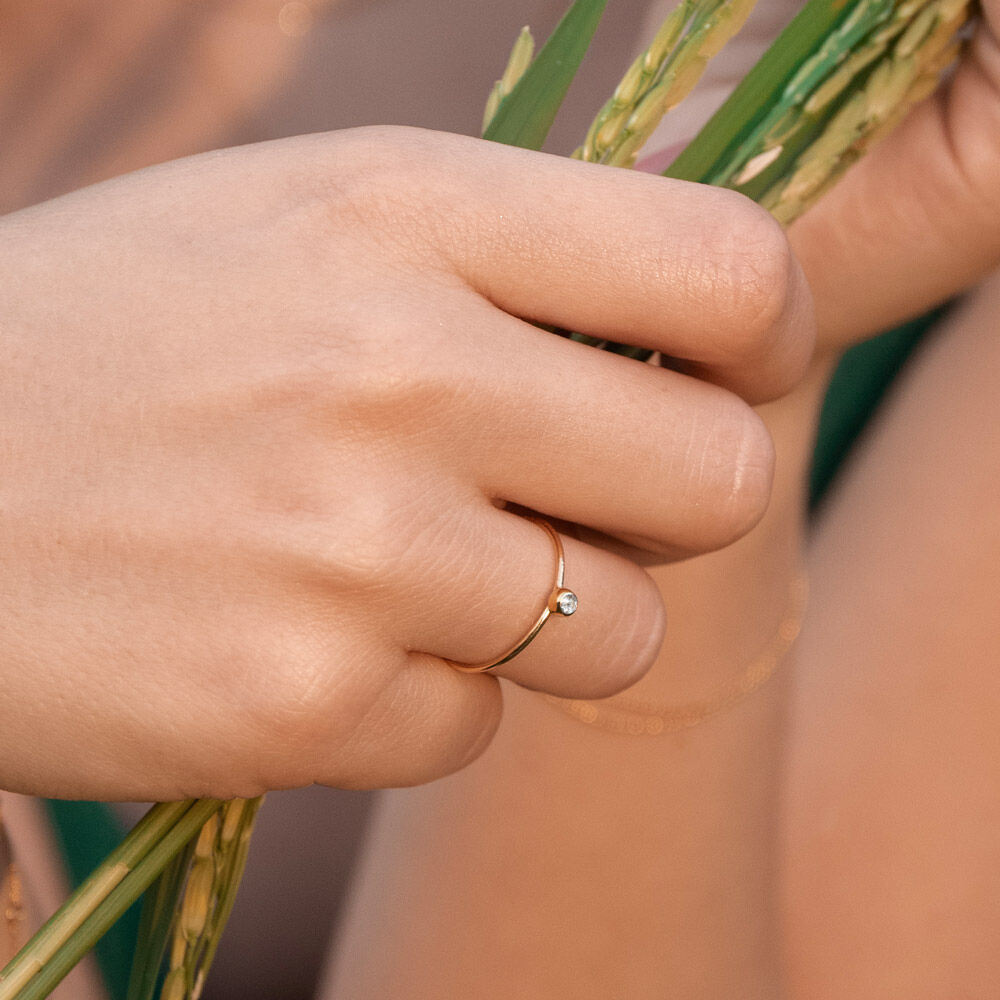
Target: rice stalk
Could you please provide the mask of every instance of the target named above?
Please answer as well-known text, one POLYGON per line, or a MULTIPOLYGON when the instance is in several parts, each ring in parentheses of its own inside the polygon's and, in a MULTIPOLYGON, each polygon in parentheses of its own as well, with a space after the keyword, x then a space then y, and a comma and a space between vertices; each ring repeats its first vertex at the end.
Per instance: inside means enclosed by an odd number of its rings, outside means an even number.
POLYGON ((126 839, 95 871, 0 973, 0 1000, 43 1000, 107 930, 141 895, 221 805, 217 800, 201 799, 155 805, 126 839))
POLYGON ((245 866, 255 819, 263 798, 259 797, 251 800, 238 799, 227 802, 203 826, 196 841, 185 885, 176 911, 170 948, 168 969, 161 993, 161 1000, 196 1000, 201 994, 210 967, 233 906, 245 866))
MULTIPOLYGON (((973 14, 975 0, 859 0, 791 74, 766 110, 725 148, 723 156, 703 172, 669 168, 666 175, 736 189, 762 204, 787 227, 836 183, 856 160, 904 117, 911 107, 934 91, 942 74, 958 55, 961 34, 973 14)), ((654 352, 571 332, 570 339, 639 360, 648 360, 654 352)), ((610 134, 616 121, 625 121, 622 111, 611 117, 616 97, 612 97, 597 119, 610 134)), ((633 95, 628 86, 638 73, 634 65, 620 87, 619 104, 633 95)), ((629 146, 631 163, 638 146, 629 146)), ((667 21, 684 11, 683 3, 667 21)), ((601 150, 599 134, 595 151, 601 150)), ((716 117, 726 114, 725 105, 716 117)))
POLYGON ((500 79, 496 81, 486 103, 481 130, 485 134, 496 114, 502 100, 510 94, 533 60, 535 47, 534 39, 529 27, 525 26, 521 30, 512 48, 507 65, 500 79))
POLYGON ((649 47, 631 65, 612 96, 596 116, 582 145, 571 155, 584 161, 624 167, 633 167, 639 150, 669 110, 678 105, 696 85, 709 61, 742 26, 757 0, 683 0, 664 21, 649 47))
MULTIPOLYGON (((801 130, 818 127, 818 134, 796 155, 786 172, 767 187, 757 200, 787 226, 820 198, 876 142, 890 131, 914 105, 934 91, 942 73, 958 54, 960 33, 972 12, 969 0, 932 0, 918 5, 914 2, 897 5, 890 20, 864 40, 863 45, 801 103, 801 130), (917 12, 908 18, 908 8, 917 12)), ((728 185, 739 189, 754 178, 749 163, 728 185)), ((784 142, 773 139, 768 154, 781 161, 784 142)))
POLYGON ((174 858, 144 895, 127 990, 126 1000, 154 1000, 162 978, 161 973, 167 944, 174 922, 174 918, 193 855, 195 844, 192 840, 174 858))

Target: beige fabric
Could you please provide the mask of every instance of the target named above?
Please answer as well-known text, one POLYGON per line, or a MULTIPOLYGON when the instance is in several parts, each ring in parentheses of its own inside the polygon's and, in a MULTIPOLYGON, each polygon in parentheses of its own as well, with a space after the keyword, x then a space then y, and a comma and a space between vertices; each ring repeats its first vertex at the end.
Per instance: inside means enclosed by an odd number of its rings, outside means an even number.
MULTIPOLYGON (((298 133, 380 123, 413 125, 469 133, 477 131, 484 100, 525 20, 544 38, 565 8, 564 0, 521 0, 516 4, 487 4, 472 0, 318 0, 291 4, 269 0, 115 0, 59 0, 59 4, 0 4, 0 29, 6 61, 0 66, 0 124, 5 140, 0 166, 0 213, 138 167, 213 147, 298 133), (288 7, 312 12, 305 17, 288 17, 288 7), (305 34, 289 33, 290 24, 310 28, 305 34)), ((598 39, 583 85, 574 90, 567 115, 554 132, 553 149, 568 152, 577 142, 589 118, 612 86, 632 47, 645 0, 618 0, 598 39)))

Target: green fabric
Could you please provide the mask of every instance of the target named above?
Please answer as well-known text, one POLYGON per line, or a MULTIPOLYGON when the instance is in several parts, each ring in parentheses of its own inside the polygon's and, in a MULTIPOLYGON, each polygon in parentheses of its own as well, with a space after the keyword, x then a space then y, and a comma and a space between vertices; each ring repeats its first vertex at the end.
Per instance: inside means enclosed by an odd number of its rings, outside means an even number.
MULTIPOLYGON (((111 809, 103 803, 79 801, 47 800, 46 805, 66 866, 72 886, 77 887, 123 839, 124 831, 111 809)), ((132 907, 98 944, 95 952, 110 1000, 125 1000, 139 916, 139 905, 132 907)))
POLYGON ((817 507, 891 383, 925 335, 941 316, 942 308, 852 348, 845 353, 832 378, 821 413, 810 479, 810 499, 813 510, 817 507))

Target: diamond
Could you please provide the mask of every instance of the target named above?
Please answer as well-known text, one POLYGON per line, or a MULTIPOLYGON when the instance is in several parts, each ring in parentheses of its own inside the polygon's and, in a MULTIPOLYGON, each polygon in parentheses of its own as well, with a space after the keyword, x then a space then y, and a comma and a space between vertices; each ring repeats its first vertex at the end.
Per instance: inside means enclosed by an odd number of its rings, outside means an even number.
POLYGON ((557 597, 555 610, 560 614, 566 616, 570 616, 576 612, 579 605, 579 601, 577 595, 571 591, 567 590, 562 590, 557 597))

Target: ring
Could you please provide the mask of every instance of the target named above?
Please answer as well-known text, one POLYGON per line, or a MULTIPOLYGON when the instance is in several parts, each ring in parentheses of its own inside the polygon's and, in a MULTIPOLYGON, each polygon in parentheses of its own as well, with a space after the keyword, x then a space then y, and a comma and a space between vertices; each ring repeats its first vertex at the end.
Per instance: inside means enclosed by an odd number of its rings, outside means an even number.
POLYGON ((578 596, 572 591, 563 587, 565 563, 563 549, 560 537, 554 528, 547 522, 539 518, 525 518, 535 523, 545 530, 552 541, 556 557, 556 569, 555 582, 544 607, 534 624, 525 636, 500 657, 485 663, 473 665, 456 663, 450 660, 444 661, 457 670, 469 673, 482 673, 511 660, 526 648, 539 633, 550 616, 554 614, 569 617, 577 611, 579 604, 578 596))

